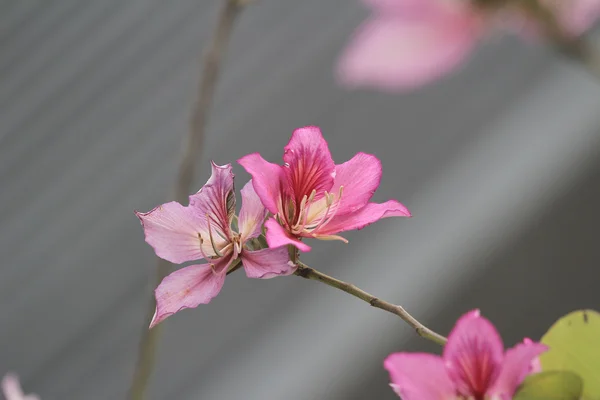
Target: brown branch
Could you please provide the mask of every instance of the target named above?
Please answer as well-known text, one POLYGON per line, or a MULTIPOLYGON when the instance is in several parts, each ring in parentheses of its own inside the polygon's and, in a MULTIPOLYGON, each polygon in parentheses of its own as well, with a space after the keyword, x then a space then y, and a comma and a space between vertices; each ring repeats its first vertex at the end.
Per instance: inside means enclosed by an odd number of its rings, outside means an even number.
MULTIPOLYGON (((203 70, 198 89, 197 99, 192 111, 189 132, 185 142, 184 152, 180 163, 174 196, 176 201, 187 204, 189 194, 194 177, 194 172, 202 150, 208 116, 213 100, 221 63, 226 52, 234 24, 239 12, 247 2, 243 0, 224 0, 224 4, 221 10, 212 42, 204 60, 203 70)), ((129 393, 130 400, 143 400, 155 363, 156 351, 161 325, 155 327, 151 330, 147 328, 154 314, 156 304, 152 295, 146 320, 148 324, 144 326, 139 349, 138 360, 129 393)), ((155 287, 168 275, 170 268, 170 263, 159 258, 156 273, 155 287)))
POLYGON ((334 278, 316 270, 298 261, 298 268, 295 273, 296 275, 304 278, 321 282, 327 285, 343 291, 368 303, 372 306, 394 314, 398 316, 413 328, 422 337, 441 345, 445 344, 447 339, 443 336, 426 327, 410 314, 401 306, 392 304, 382 300, 368 293, 352 284, 334 278))

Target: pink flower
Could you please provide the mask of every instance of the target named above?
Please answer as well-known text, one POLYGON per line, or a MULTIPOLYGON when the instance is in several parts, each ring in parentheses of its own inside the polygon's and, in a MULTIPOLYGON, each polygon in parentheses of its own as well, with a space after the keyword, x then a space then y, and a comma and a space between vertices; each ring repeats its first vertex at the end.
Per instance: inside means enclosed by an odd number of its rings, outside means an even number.
POLYGON ((302 237, 346 240, 336 234, 340 232, 362 228, 382 218, 398 216, 410 216, 408 209, 396 200, 390 200, 381 204, 368 202, 380 183, 382 171, 381 163, 375 156, 359 152, 351 160, 336 166, 319 128, 310 126, 295 130, 283 152, 284 166, 269 163, 257 153, 250 154, 237 161, 252 175, 253 186, 264 205, 275 217, 264 222, 267 229, 266 239, 271 248, 291 244, 303 251, 310 251, 310 247, 300 241, 302 237))
MULTIPOLYGON (((373 16, 358 29, 351 44, 342 55, 337 71, 341 82, 349 86, 371 86, 386 90, 410 90, 428 83, 458 68, 469 55, 478 41, 494 27, 500 25, 507 30, 514 30, 516 21, 520 19, 522 32, 531 34, 536 28, 537 22, 518 9, 520 2, 506 2, 504 9, 497 9, 474 0, 364 0, 373 10, 373 16)), ((600 0, 540 0, 555 16, 567 35, 577 36, 588 30, 600 15, 600 0)))
POLYGON ((527 341, 505 351, 502 340, 491 322, 480 316, 479 310, 474 310, 461 317, 450 334, 442 357, 424 353, 397 353, 389 355, 384 362, 384 366, 390 374, 393 389, 404 400, 455 400, 459 399, 486 400, 510 400, 518 387, 527 375, 532 373, 532 362, 548 348, 544 345, 527 341))
POLYGON ((249 240, 260 236, 263 222, 267 212, 254 191, 251 181, 247 183, 241 191, 243 202, 238 220, 239 233, 233 231, 231 225, 235 212, 234 176, 230 164, 218 166, 212 162, 212 175, 204 187, 190 198, 189 206, 183 206, 175 201, 161 205, 146 213, 136 212, 144 229, 146 242, 152 246, 159 257, 174 263, 182 263, 204 258, 208 263, 187 266, 171 274, 164 279, 155 291, 157 305, 155 314, 150 326, 154 326, 173 314, 185 308, 193 308, 209 302, 221 291, 228 269, 241 261, 248 277, 265 279, 280 275, 287 275, 294 272, 295 267, 289 260, 288 250, 284 247, 253 250, 248 248, 249 240))
POLYGON ((39 396, 32 394, 25 395, 21 387, 19 380, 17 376, 12 374, 8 374, 1 380, 1 385, 3 394, 6 400, 40 400, 39 396))

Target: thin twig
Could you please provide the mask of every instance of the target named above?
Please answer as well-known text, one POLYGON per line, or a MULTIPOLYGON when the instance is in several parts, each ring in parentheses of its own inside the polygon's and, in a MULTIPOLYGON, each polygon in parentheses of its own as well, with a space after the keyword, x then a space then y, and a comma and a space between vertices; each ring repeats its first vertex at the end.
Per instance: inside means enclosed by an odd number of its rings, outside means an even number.
MULTIPOLYGON (((202 73, 198 89, 198 95, 192 111, 189 132, 185 142, 184 152, 180 163, 174 196, 176 201, 186 204, 193 180, 197 162, 200 158, 208 115, 213 100, 221 63, 227 48, 234 24, 240 10, 246 2, 241 0, 224 0, 224 4, 221 10, 212 42, 204 60, 202 73)), ((129 394, 130 400, 143 400, 154 366, 157 346, 161 324, 151 330, 147 328, 154 314, 156 304, 153 296, 148 309, 148 314, 142 335, 136 367, 129 394)), ((159 258, 157 268, 155 288, 170 271, 170 263, 159 258)))
POLYGON ((368 293, 352 284, 334 278, 312 268, 301 262, 298 262, 298 268, 295 273, 296 275, 304 278, 321 282, 327 285, 343 291, 368 303, 372 306, 389 312, 398 316, 416 330, 417 334, 424 338, 441 345, 445 344, 447 339, 443 336, 426 327, 410 314, 401 306, 392 304, 382 300, 368 293))

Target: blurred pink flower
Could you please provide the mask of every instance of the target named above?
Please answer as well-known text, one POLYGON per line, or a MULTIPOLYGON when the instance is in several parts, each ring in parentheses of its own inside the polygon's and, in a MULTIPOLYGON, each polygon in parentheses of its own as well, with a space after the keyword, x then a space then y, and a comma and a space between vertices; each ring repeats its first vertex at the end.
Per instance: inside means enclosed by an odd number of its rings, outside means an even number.
POLYGON ((267 229, 266 239, 270 247, 277 247, 290 244, 303 251, 310 251, 311 247, 301 242, 301 237, 307 237, 327 240, 332 239, 346 240, 336 234, 340 232, 362 228, 382 218, 398 216, 408 217, 410 213, 405 206, 393 199, 381 204, 368 202, 379 185, 382 172, 381 163, 375 156, 359 152, 351 160, 336 166, 326 143, 318 127, 310 126, 295 130, 288 144, 284 149, 283 166, 267 162, 257 153, 250 154, 237 161, 252 175, 253 186, 264 205, 275 217, 264 222, 267 229))
MULTIPOLYGON (((410 90, 428 83, 456 69, 469 55, 478 41, 482 38, 495 26, 500 25, 506 30, 520 30, 528 36, 538 30, 536 21, 526 17, 517 9, 518 3, 506 2, 506 7, 502 9, 478 6, 474 0, 363 0, 373 11, 373 15, 357 30, 351 43, 343 54, 337 68, 337 73, 341 82, 350 87, 369 86, 392 91, 410 90)), ((600 15, 600 0, 539 0, 554 14, 567 35, 577 36, 588 30, 600 15)))
POLYGON ((456 400, 457 398, 510 400, 526 376, 537 371, 532 371, 532 362, 548 348, 544 345, 527 341, 505 351, 503 343, 497 331, 490 321, 480 316, 479 309, 466 314, 458 320, 448 339, 442 357, 425 353, 395 353, 386 358, 384 365, 390 374, 392 388, 404 400, 456 400))
POLYGON ((212 175, 206 184, 195 194, 190 197, 189 206, 183 206, 176 202, 170 202, 157 207, 146 213, 136 212, 144 229, 146 242, 152 246, 159 257, 174 263, 183 263, 204 258, 208 263, 188 266, 172 273, 164 279, 155 291, 157 305, 151 328, 173 314, 185 308, 193 308, 210 302, 221 290, 228 270, 234 261, 240 259, 248 277, 265 279, 280 275, 287 275, 294 272, 295 267, 289 260, 289 255, 286 247, 261 249, 253 251, 245 247, 246 241, 260 236, 267 211, 261 203, 253 188, 251 181, 247 183, 241 191, 242 203, 238 224, 239 233, 232 231, 231 225, 235 212, 234 176, 230 164, 219 166, 212 162, 212 175))
POLYGON ((21 387, 19 380, 17 376, 13 374, 8 374, 4 376, 1 382, 2 391, 5 398, 5 400, 40 400, 40 397, 34 394, 25 395, 21 387))

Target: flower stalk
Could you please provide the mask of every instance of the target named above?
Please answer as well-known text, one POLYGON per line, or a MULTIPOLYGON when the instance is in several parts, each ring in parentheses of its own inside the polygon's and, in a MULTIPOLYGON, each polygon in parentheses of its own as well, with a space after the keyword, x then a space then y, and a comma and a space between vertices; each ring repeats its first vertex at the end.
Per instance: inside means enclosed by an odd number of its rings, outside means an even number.
POLYGON ((401 306, 392 304, 376 297, 370 294, 354 285, 332 277, 314 269, 299 261, 295 275, 306 279, 318 281, 332 287, 343 291, 368 303, 372 306, 383 310, 398 316, 415 330, 419 336, 443 346, 447 341, 446 337, 439 334, 430 329, 421 323, 401 306))
MULTIPOLYGON (((209 111, 213 101, 221 63, 228 46, 234 24, 241 10, 248 1, 236 0, 224 0, 218 19, 212 42, 203 63, 203 70, 200 81, 197 99, 191 115, 190 126, 178 172, 177 182, 174 189, 176 202, 185 203, 194 177, 194 173, 202 148, 209 111)), ((149 330, 145 324, 143 328, 138 357, 132 382, 129 393, 129 400, 144 400, 146 389, 154 367, 156 349, 159 337, 160 327, 149 330)), ((170 270, 170 263, 159 258, 157 267, 155 288, 167 276, 170 270)), ((149 305, 146 319, 149 323, 153 319, 155 308, 155 301, 153 296, 149 305)))

